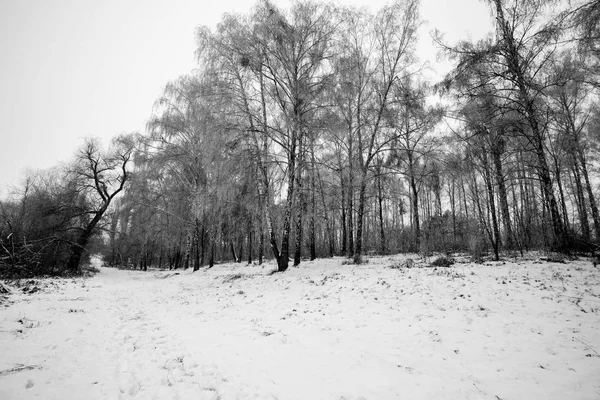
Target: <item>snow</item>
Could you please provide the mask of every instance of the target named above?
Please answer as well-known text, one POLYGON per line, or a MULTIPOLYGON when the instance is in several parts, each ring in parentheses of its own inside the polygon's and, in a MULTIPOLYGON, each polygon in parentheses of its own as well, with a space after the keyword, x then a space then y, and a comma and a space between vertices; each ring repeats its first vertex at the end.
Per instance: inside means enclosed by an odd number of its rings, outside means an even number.
POLYGON ((283 273, 270 275, 273 263, 263 266, 228 264, 198 271, 131 271, 103 268, 94 278, 51 280, 33 283, 40 289, 30 294, 13 285, 7 302, 0 302, 0 399, 346 399, 600 399, 600 270, 584 259, 563 264, 540 262, 533 258, 480 264, 461 263, 449 268, 430 269, 414 254, 415 268, 391 268, 409 256, 371 257, 366 265, 343 265, 342 257, 304 263, 283 273))

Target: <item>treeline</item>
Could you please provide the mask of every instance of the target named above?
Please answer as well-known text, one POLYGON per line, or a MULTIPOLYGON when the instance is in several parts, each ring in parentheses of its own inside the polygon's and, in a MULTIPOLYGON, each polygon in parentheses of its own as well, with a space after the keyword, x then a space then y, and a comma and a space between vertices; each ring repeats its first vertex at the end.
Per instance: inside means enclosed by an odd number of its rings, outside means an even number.
POLYGON ((562 3, 489 1, 496 32, 478 43, 467 41, 451 46, 437 39, 457 67, 438 85, 425 82, 414 50, 420 21, 418 1, 399 1, 376 12, 302 0, 283 10, 266 1, 259 2, 250 14, 226 14, 215 30, 198 29, 198 70, 168 85, 162 98, 158 100, 136 167, 137 177, 121 200, 118 212, 113 215, 110 257, 111 262, 196 268, 227 260, 249 262, 275 256, 280 272, 306 258, 347 255, 359 263, 364 253, 449 251, 494 252, 550 248, 563 252, 592 250, 600 237, 594 167, 600 117, 598 110, 598 1, 554 12, 562 3), (435 95, 441 96, 440 106, 431 104, 435 95))
POLYGON ((465 251, 478 255, 492 251, 497 259, 502 251, 521 252, 532 249, 551 249, 563 252, 594 251, 600 239, 596 156, 600 133, 600 112, 597 105, 600 83, 600 1, 575 4, 534 0, 516 1, 488 0, 495 31, 482 41, 447 44, 440 35, 435 38, 456 67, 440 82, 427 82, 414 49, 421 22, 418 0, 398 1, 377 11, 300 0, 283 9, 263 0, 248 14, 225 14, 216 29, 200 28, 197 32, 198 69, 168 84, 156 105, 145 135, 137 137, 132 177, 105 224, 105 260, 114 265, 198 268, 223 261, 252 262, 275 257, 279 272, 308 258, 346 255, 359 264, 366 253, 465 251))

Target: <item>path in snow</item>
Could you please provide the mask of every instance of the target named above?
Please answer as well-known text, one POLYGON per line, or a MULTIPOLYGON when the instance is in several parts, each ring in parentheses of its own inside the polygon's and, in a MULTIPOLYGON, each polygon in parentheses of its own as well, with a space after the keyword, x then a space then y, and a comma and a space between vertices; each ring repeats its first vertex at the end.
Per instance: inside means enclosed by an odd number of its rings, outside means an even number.
POLYGON ((47 288, 31 295, 13 294, 9 305, 0 306, 0 399, 336 399, 476 399, 563 398, 600 399, 600 309, 600 270, 583 261, 564 264, 516 263, 460 264, 452 268, 435 270, 430 268, 391 269, 403 256, 374 258, 364 266, 341 265, 342 259, 307 262, 282 274, 267 275, 270 267, 224 265, 202 271, 125 271, 103 268, 95 278, 50 281, 47 288))

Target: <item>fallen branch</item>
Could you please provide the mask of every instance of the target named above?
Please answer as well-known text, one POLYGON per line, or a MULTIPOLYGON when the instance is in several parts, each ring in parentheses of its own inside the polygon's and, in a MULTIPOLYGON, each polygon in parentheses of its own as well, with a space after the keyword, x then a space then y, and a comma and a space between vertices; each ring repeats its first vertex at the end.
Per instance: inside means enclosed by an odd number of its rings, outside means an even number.
POLYGON ((25 370, 27 370, 38 369, 42 367, 35 365, 28 365, 18 364, 18 365, 10 369, 2 371, 0 371, 0 376, 18 372, 25 370))

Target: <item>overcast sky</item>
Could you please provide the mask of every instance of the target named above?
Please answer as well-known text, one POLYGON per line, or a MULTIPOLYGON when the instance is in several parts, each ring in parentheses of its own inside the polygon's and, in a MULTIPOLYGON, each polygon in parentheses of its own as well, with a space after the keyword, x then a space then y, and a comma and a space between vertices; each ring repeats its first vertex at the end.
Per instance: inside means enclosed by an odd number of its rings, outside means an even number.
MULTIPOLYGON (((153 103, 160 95, 165 84, 194 68, 195 27, 199 25, 215 26, 224 12, 249 10, 255 1, 226 0, 1 0, 0 5, 0 179, 0 196, 4 196, 24 178, 26 169, 47 168, 69 160, 86 137, 100 137, 107 143, 111 137, 124 132, 143 131, 146 121, 151 115, 153 103)), ((432 59, 435 68, 435 51, 429 40, 429 31, 436 28, 445 33, 449 42, 468 37, 479 38, 490 31, 490 13, 482 0, 422 0, 421 15, 429 23, 422 31, 421 58, 432 59)), ((388 2, 377 0, 347 0, 340 3, 364 4, 377 8, 388 2)), ((285 5, 286 1, 278 0, 276 4, 285 5)))

